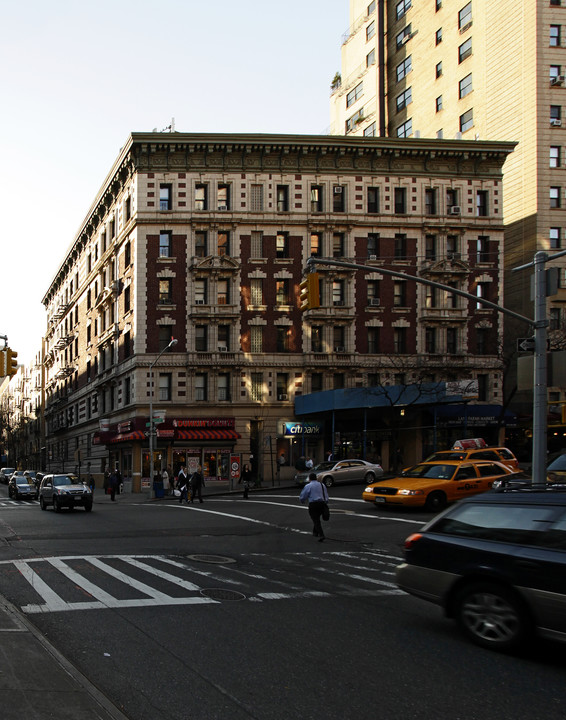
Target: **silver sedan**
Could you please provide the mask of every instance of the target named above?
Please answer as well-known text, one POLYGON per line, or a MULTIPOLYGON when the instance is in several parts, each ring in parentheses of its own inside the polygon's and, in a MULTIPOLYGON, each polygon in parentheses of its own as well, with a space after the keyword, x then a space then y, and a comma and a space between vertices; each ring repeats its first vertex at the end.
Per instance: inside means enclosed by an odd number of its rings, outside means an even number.
POLYGON ((311 472, 316 473, 318 478, 329 488, 336 483, 345 482, 362 481, 368 483, 374 482, 383 475, 383 470, 380 465, 359 459, 346 459, 344 460, 323 462, 315 466, 313 469, 298 473, 295 477, 296 484, 303 485, 309 482, 308 477, 311 472))

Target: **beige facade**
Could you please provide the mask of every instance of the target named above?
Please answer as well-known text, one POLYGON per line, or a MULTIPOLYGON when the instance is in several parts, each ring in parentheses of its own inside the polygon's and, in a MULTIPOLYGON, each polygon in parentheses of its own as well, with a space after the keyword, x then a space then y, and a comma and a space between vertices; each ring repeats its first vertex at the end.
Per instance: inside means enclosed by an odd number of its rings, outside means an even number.
MULTIPOLYGON (((424 137, 452 139, 515 141, 518 147, 506 163, 504 181, 505 209, 505 306, 533 318, 529 272, 511 273, 511 269, 533 260, 536 251, 557 252, 566 247, 566 184, 563 178, 566 117, 566 3, 562 0, 550 0, 546 2, 503 0, 438 0, 425 3, 406 0, 368 3, 363 0, 350 0, 350 25, 342 47, 342 84, 331 93, 332 132, 338 134, 381 134, 393 137, 424 137), (348 121, 362 109, 364 120, 353 124, 348 121)), ((566 261, 563 257, 552 263, 560 268, 560 288, 548 303, 551 338, 559 345, 566 328, 566 261)), ((515 338, 530 332, 524 324, 507 322, 511 348, 515 338)), ((552 388, 550 399, 565 399, 564 388, 552 388)))
MULTIPOLYGON (((446 380, 480 383, 483 403, 501 404, 502 363, 497 338, 502 335, 503 319, 493 310, 410 283, 401 283, 379 272, 379 264, 435 280, 497 302, 500 296, 502 239, 501 168, 513 145, 503 144, 306 136, 136 134, 129 137, 45 295, 48 329, 45 341, 47 468, 77 470, 77 457, 100 481, 104 468, 117 463, 139 491, 149 470, 148 407, 166 414, 156 433, 154 462, 157 468, 202 463, 208 479, 226 478, 232 453, 254 462, 265 483, 274 479, 276 456, 286 454, 282 474, 292 474, 295 456, 306 452, 320 461, 334 439, 329 424, 301 442, 286 433, 287 424, 296 423, 295 400, 313 392, 446 380), (321 266, 322 308, 300 313, 298 296, 306 262, 312 256, 362 262, 368 272, 321 266), (489 213, 478 215, 475 206, 477 194, 489 198, 489 213), (172 351, 159 355, 173 337, 178 341, 172 351), (451 212, 456 196, 461 198, 461 211, 451 212)), ((415 457, 422 449, 420 435, 412 428, 406 437, 415 457)))

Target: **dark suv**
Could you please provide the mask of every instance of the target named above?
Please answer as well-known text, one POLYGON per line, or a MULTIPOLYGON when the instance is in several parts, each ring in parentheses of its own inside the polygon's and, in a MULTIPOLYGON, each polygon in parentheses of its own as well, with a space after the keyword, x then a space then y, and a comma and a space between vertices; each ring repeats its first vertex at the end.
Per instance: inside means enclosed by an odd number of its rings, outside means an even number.
POLYGON ((566 640, 566 492, 549 490, 488 493, 465 499, 438 516, 405 541, 405 562, 396 569, 398 587, 409 593, 442 606, 447 616, 455 618, 466 635, 481 646, 504 650, 514 649, 535 634, 566 640))
POLYGON ((84 483, 80 483, 76 477, 66 474, 48 474, 43 477, 39 492, 39 498, 41 509, 46 510, 48 505, 52 504, 55 511, 58 512, 64 507, 71 509, 77 506, 82 506, 88 512, 92 511, 93 499, 91 490, 84 483))

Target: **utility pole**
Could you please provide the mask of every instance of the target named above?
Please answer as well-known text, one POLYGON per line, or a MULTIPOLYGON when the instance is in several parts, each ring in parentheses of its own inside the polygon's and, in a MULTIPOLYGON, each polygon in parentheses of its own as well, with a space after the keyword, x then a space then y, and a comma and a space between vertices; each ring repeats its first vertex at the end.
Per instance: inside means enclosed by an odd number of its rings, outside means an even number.
POLYGON ((159 354, 154 362, 150 366, 150 390, 149 419, 149 443, 150 465, 150 497, 154 499, 155 495, 153 486, 154 464, 154 441, 153 443, 154 433, 153 400, 154 389, 153 374, 154 368, 163 354, 172 347, 177 344, 178 340, 173 338, 169 343, 159 354))

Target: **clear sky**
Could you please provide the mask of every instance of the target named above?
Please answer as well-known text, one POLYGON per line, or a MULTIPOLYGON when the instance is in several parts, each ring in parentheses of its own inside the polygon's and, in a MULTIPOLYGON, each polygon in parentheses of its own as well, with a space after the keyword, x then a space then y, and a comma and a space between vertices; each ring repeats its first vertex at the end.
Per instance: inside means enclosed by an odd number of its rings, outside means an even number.
POLYGON ((165 129, 174 117, 178 132, 250 132, 322 134, 328 132, 330 83, 340 64, 341 36, 348 28, 348 0, 287 0, 283 4, 266 0, 158 0, 29 0, 25 3, 3 3, 0 30, 1 106, 0 121, 0 335, 6 335, 20 362, 30 362, 40 349, 40 340, 46 329, 46 314, 41 302, 95 196, 130 133, 165 129))

